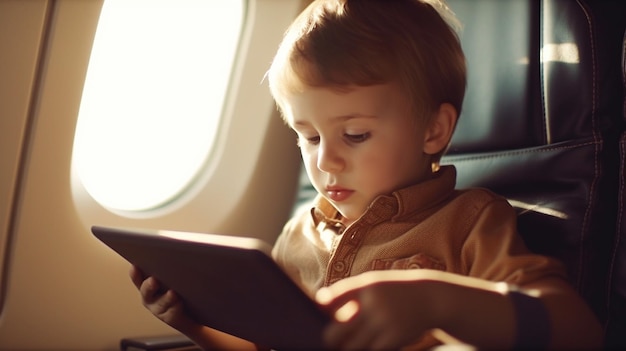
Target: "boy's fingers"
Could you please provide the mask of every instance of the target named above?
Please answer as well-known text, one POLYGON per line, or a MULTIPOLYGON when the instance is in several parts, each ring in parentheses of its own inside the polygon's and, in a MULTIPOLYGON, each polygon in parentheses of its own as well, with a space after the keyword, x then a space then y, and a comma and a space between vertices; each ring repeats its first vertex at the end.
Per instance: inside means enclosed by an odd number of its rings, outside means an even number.
POLYGON ((329 309, 336 309, 350 300, 347 296, 351 294, 344 294, 333 289, 329 287, 323 287, 316 292, 315 298, 318 303, 324 306, 329 309))
MULTIPOLYGON (((317 302, 322 305, 325 309, 333 314, 344 308, 351 303, 356 303, 359 299, 359 290, 349 290, 337 289, 333 287, 324 287, 317 291, 315 298, 317 302)), ((357 307, 356 305, 351 307, 357 307)), ((343 320, 347 320, 344 317, 343 320)))
POLYGON ((146 302, 150 303, 154 301, 155 299, 159 297, 161 290, 161 286, 157 280, 153 277, 148 277, 141 283, 139 289, 141 294, 146 302))
POLYGON ((130 277, 133 283, 136 287, 138 289, 140 289, 141 284, 142 284, 146 277, 145 277, 144 273, 135 266, 131 265, 129 272, 130 277))
POLYGON ((372 271, 338 281, 330 286, 319 289, 316 295, 316 299, 320 304, 328 306, 335 306, 337 309, 351 300, 358 300, 360 292, 366 287, 380 283, 382 281, 378 271, 372 271))
POLYGON ((324 340, 327 346, 332 349, 353 350, 362 350, 370 348, 371 343, 377 336, 377 330, 369 330, 367 320, 361 315, 354 315, 352 318, 346 321, 340 321, 331 323, 324 332, 324 340))
POLYGON ((172 290, 168 290, 165 294, 160 295, 159 297, 151 307, 153 310, 154 314, 159 315, 164 315, 167 313, 173 313, 173 311, 169 310, 176 306, 179 300, 176 294, 172 290))

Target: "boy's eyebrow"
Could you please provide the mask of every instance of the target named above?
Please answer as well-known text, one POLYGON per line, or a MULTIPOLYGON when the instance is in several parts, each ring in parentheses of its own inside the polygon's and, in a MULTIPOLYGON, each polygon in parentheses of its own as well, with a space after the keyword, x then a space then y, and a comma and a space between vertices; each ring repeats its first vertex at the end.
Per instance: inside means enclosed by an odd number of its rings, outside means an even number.
MULTIPOLYGON (((374 119, 378 117, 374 115, 355 114, 351 114, 349 115, 343 115, 334 117, 330 117, 335 121, 344 122, 352 119, 363 118, 370 119, 374 119)), ((294 126, 308 126, 310 123, 306 121, 300 120, 296 120, 298 121, 294 121, 294 126)))

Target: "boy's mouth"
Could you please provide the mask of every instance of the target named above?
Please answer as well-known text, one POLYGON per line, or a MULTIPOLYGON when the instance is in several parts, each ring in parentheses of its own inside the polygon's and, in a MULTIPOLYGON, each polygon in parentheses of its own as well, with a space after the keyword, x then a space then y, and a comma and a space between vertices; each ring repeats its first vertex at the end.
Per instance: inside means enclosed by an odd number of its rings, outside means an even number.
POLYGON ((336 202, 340 202, 345 200, 353 194, 354 192, 353 190, 338 188, 332 187, 326 188, 326 192, 328 196, 331 200, 336 202))

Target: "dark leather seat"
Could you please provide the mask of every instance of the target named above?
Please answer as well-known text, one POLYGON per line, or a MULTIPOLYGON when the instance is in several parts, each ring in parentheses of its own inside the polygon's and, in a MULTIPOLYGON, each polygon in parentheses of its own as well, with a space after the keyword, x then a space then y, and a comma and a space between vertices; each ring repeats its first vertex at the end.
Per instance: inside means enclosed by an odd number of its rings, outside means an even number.
POLYGON ((506 196, 519 211, 519 229, 530 248, 537 252, 557 257, 566 264, 571 282, 590 305, 607 330, 606 346, 626 346, 626 228, 624 188, 626 142, 624 134, 624 65, 622 56, 626 23, 626 1, 521 0, 517 1, 483 0, 479 1, 447 0, 464 25, 461 39, 468 61, 469 81, 462 114, 449 151, 443 162, 456 165, 458 172, 458 187, 482 186, 506 196))
MULTIPOLYGON (((618 216, 617 221, 617 234, 615 240, 615 248, 611 257, 611 266, 609 270, 609 292, 607 304, 608 313, 607 334, 607 345, 613 347, 622 349, 626 348, 626 238, 626 133, 623 126, 619 145, 620 155, 619 178, 618 184, 619 198, 617 212, 618 216)), ((623 38, 621 64, 622 69, 621 74, 622 82, 626 82, 626 32, 623 38)), ((623 122, 622 126, 626 124, 626 99, 625 97, 623 108, 623 122)))

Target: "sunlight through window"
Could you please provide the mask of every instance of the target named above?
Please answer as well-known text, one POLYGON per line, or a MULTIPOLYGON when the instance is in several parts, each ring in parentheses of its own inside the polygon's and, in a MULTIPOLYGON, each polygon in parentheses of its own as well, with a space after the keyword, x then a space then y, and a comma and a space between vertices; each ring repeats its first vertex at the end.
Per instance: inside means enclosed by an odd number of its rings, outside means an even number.
POLYGON ((208 160, 219 123, 242 24, 244 10, 242 1, 202 0, 106 0, 103 5, 90 60, 80 108, 74 145, 73 166, 86 191, 99 203, 111 209, 133 211, 155 208, 172 200, 190 184, 208 160))

